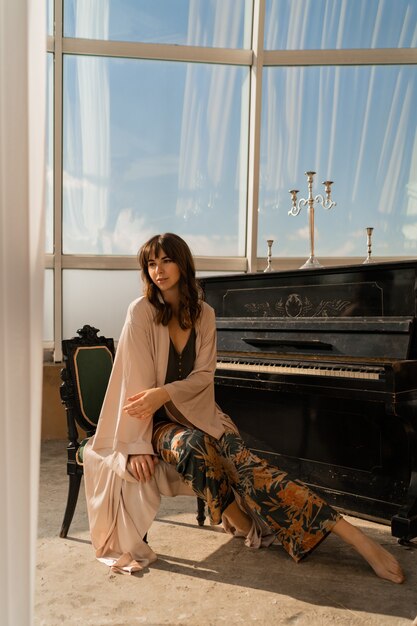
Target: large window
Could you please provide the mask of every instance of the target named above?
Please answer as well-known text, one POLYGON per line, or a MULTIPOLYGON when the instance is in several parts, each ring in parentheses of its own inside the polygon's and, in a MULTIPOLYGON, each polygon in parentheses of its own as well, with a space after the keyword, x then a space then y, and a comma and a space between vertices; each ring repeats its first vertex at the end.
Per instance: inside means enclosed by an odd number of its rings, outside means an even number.
POLYGON ((316 252, 323 263, 361 262, 366 254, 366 226, 374 227, 373 252, 376 259, 417 256, 417 3, 411 0, 137 0, 48 0, 48 95, 46 281, 45 339, 59 361, 61 337, 72 335, 81 324, 90 323, 117 339, 127 303, 141 293, 135 254, 145 239, 158 232, 172 230, 187 239, 195 255, 199 273, 257 271, 265 268, 266 239, 274 238, 274 268, 298 268, 308 254, 308 219, 304 208, 297 217, 287 215, 291 206, 290 189, 299 188, 299 198, 307 195, 306 171, 315 170, 314 193, 323 193, 322 180, 334 180, 332 193, 337 205, 329 211, 316 207, 316 252))
POLYGON ((135 255, 140 245, 156 232, 173 231, 185 237, 196 253, 215 256, 244 255, 248 140, 248 108, 249 70, 245 67, 211 64, 196 64, 160 61, 67 55, 64 60, 63 173, 63 252, 73 254, 104 254, 135 255))
POLYGON ((323 180, 333 180, 332 193, 337 205, 330 211, 316 210, 316 243, 321 255, 328 257, 348 257, 364 255, 366 251, 366 226, 374 227, 374 251, 378 256, 417 255, 417 205, 416 200, 417 178, 417 66, 365 66, 285 67, 267 67, 264 72, 263 106, 260 175, 260 198, 258 251, 263 254, 265 238, 276 239, 276 253, 280 256, 300 256, 308 250, 308 219, 305 212, 296 217, 287 215, 292 203, 288 189, 300 189, 299 197, 307 196, 307 180, 303 173, 312 170, 317 172, 313 192, 324 194, 323 180))

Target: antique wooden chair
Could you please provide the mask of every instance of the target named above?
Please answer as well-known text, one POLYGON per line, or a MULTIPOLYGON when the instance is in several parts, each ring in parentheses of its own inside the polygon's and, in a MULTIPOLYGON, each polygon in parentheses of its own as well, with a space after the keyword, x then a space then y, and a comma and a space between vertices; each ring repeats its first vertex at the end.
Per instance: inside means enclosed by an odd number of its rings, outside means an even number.
POLYGON ((113 339, 97 335, 99 330, 89 325, 85 325, 77 331, 78 337, 62 341, 63 357, 65 366, 61 371, 62 383, 60 389, 61 400, 66 410, 68 433, 67 460, 67 472, 69 479, 69 487, 66 508, 60 533, 60 537, 66 537, 75 511, 83 472, 82 458, 84 446, 88 440, 95 432, 100 412, 112 367, 115 353, 113 339), (80 442, 78 428, 85 430, 86 437, 80 442))
MULTIPOLYGON (((66 410, 68 433, 67 460, 67 472, 69 479, 69 487, 66 508, 60 532, 60 537, 65 538, 68 533, 76 507, 83 471, 83 455, 84 447, 88 440, 95 432, 113 363, 115 351, 113 339, 97 335, 99 330, 89 325, 85 325, 77 331, 78 337, 62 341, 63 358, 65 366, 61 371, 62 383, 60 389, 61 400, 66 410), (86 436, 80 442, 78 428, 85 431, 86 436)), ((205 523, 205 502, 197 497, 197 520, 200 527, 205 523)))

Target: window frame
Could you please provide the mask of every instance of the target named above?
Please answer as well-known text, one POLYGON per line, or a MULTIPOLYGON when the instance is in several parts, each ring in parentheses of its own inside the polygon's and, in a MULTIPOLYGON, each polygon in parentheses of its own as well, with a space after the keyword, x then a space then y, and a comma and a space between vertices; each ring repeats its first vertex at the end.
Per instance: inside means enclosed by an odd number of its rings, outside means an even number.
MULTIPOLYGON (((51 351, 55 362, 62 361, 62 272, 66 269, 96 269, 138 270, 136 256, 106 256, 62 254, 62 191, 63 107, 63 55, 87 55, 188 62, 247 66, 250 70, 249 109, 248 183, 247 196, 247 224, 245 244, 245 257, 195 257, 197 271, 253 272, 262 271, 266 264, 266 256, 257 256, 261 113, 262 101, 262 76, 264 67, 366 65, 417 65, 417 48, 350 49, 308 50, 264 50, 265 0, 254 0, 253 5, 251 49, 208 48, 185 45, 157 44, 69 38, 63 37, 63 0, 53 0, 54 16, 54 36, 47 36, 47 52, 52 53, 54 62, 53 79, 53 219, 53 253, 45 253, 45 269, 53 269, 54 303, 54 342, 45 342, 45 347, 51 351)), ((323 264, 333 266, 363 262, 363 258, 351 257, 321 257, 323 264)), ((300 257, 283 258, 277 257, 275 265, 285 270, 298 268, 305 259, 300 257)), ((387 261, 414 258, 409 256, 377 258, 381 261, 387 261)))

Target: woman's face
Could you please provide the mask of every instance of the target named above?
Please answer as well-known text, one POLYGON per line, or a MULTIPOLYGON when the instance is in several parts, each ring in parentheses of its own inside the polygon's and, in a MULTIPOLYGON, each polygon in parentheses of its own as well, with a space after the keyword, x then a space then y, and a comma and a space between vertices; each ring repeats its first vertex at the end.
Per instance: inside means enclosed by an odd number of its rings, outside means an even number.
POLYGON ((149 255, 147 267, 149 275, 152 281, 160 290, 162 294, 167 293, 171 290, 177 289, 181 274, 178 266, 161 248, 157 257, 154 252, 149 255))

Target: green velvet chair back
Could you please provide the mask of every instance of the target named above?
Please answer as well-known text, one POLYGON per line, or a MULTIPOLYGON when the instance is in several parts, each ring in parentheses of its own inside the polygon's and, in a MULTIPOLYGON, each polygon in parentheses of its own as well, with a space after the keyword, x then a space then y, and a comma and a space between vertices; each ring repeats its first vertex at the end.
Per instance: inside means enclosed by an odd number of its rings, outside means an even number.
POLYGON ((106 391, 113 364, 113 354, 107 346, 81 346, 76 349, 73 356, 73 363, 79 408, 79 423, 81 427, 85 421, 86 430, 97 425, 98 420, 106 391))
POLYGON ((102 406, 113 364, 114 356, 114 344, 113 339, 97 335, 99 329, 86 325, 77 331, 79 336, 67 340, 63 340, 62 345, 65 367, 61 374, 63 382, 61 389, 61 397, 67 411, 69 441, 77 441, 78 437, 77 426, 84 430, 88 436, 94 434, 102 406))

